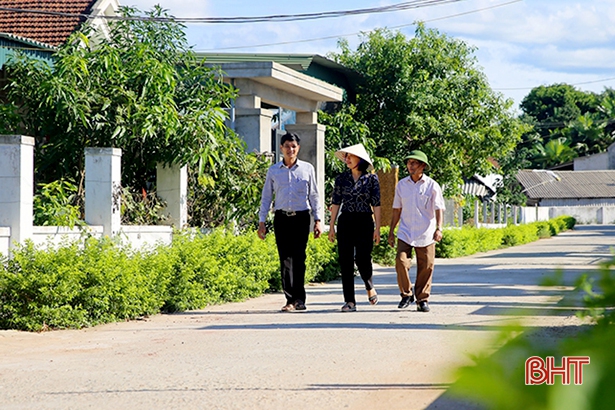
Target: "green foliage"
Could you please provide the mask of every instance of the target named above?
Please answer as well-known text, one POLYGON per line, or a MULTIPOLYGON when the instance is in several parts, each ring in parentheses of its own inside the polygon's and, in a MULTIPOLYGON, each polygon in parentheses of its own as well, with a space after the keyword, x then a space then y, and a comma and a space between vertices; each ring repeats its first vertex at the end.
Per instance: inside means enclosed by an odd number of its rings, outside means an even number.
POLYGON ((520 168, 543 168, 564 163, 576 157, 589 155, 605 151, 615 140, 613 121, 615 114, 615 96, 612 89, 606 89, 601 95, 591 92, 580 91, 568 84, 556 84, 552 85, 536 87, 525 97, 520 106, 523 111, 522 121, 533 128, 525 133, 514 155, 520 168))
POLYGON ((356 50, 351 50, 347 41, 340 41, 341 52, 333 57, 342 64, 360 73, 364 81, 360 84, 355 120, 367 126, 376 144, 375 154, 388 159, 404 168, 404 156, 410 149, 424 150, 435 165, 431 175, 450 191, 458 190, 463 179, 476 173, 484 175, 491 173, 494 168, 488 158, 499 159, 513 150, 525 129, 510 111, 512 101, 503 99, 502 95, 492 91, 473 54, 474 50, 465 43, 419 25, 413 38, 408 39, 401 33, 382 29, 367 33, 356 50))
POLYGON ((5 104, 0 103, 0 135, 5 134, 13 134, 15 129, 18 129, 20 121, 20 118, 18 112, 18 107, 11 103, 5 104))
MULTIPOLYGON (((161 245, 150 250, 136 251, 116 241, 86 237, 79 242, 66 243, 59 247, 45 250, 38 249, 30 242, 14 250, 12 259, 5 259, 0 266, 0 329, 17 329, 33 331, 60 328, 79 328, 103 323, 132 319, 161 312, 172 312, 203 308, 207 305, 242 300, 260 295, 269 289, 280 290, 281 284, 275 238, 271 235, 263 242, 254 231, 238 236, 220 228, 207 235, 188 231, 175 233, 171 246, 161 245)), ((310 238, 307 249, 306 276, 308 280, 325 281, 338 276, 336 247, 323 238, 316 239, 310 238)))
POLYGON ((534 223, 536 227, 537 232, 537 236, 542 239, 543 238, 547 238, 557 234, 558 233, 552 233, 549 222, 547 221, 542 221, 534 223))
POLYGON ((171 279, 168 289, 168 293, 163 310, 171 312, 202 308, 206 305, 241 300, 259 295, 269 288, 269 280, 280 270, 276 252, 272 252, 272 240, 262 241, 253 233, 236 236, 227 231, 218 229, 208 234, 196 234, 186 233, 175 235, 171 247, 162 247, 157 250, 171 260, 171 279))
POLYGON ((528 243, 535 241, 539 239, 537 226, 533 223, 529 224, 515 225, 510 225, 504 228, 502 228, 503 232, 502 241, 502 246, 507 247, 520 245, 528 243))
MULTIPOLYGON (((135 193, 153 184, 156 164, 190 165, 202 184, 192 183, 192 204, 199 203, 193 220, 197 226, 217 226, 236 216, 246 217, 254 208, 262 166, 253 156, 246 154, 243 142, 224 125, 228 115, 225 110, 237 92, 222 80, 219 70, 208 67, 189 47, 182 27, 158 6, 142 18, 110 21, 111 31, 110 39, 97 38, 96 44, 91 40, 96 34, 86 25, 57 50, 53 67, 22 55, 11 61, 7 66, 10 81, 7 87, 9 103, 0 110, 0 118, 10 117, 11 133, 29 135, 36 138, 36 180, 48 182, 62 178, 83 181, 84 147, 113 147, 122 149, 122 185, 135 193)), ((126 210, 125 215, 135 215, 134 223, 153 218, 155 212, 146 209, 126 210)), ((136 9, 123 7, 120 12, 128 18, 141 15, 136 9)))
POLYGON ((166 203, 157 196, 155 192, 148 192, 143 188, 138 192, 133 192, 129 187, 123 187, 121 195, 121 214, 122 224, 127 225, 161 225, 167 218, 161 211, 166 207, 166 203))
POLYGON ((223 169, 217 179, 212 179, 198 173, 194 168, 189 168, 188 191, 189 226, 210 228, 220 226, 228 226, 232 222, 238 229, 255 228, 258 221, 257 213, 260 206, 261 191, 266 175, 267 169, 270 163, 266 160, 253 154, 246 155, 243 146, 229 146, 220 147, 219 158, 219 164, 223 169))
POLYGON ((340 270, 338 260, 337 247, 337 243, 331 243, 326 236, 322 236, 315 240, 311 235, 306 251, 307 255, 306 260, 306 281, 311 282, 326 282, 340 278, 340 270))
MULTIPOLYGON (((615 398, 615 394, 612 387, 615 383, 615 351, 612 346, 615 335, 615 277, 612 268, 615 264, 615 258, 601 265, 598 278, 593 274, 585 273, 578 278, 575 292, 584 291, 583 306, 579 316, 589 316, 596 325, 564 329, 564 333, 558 333, 553 342, 546 345, 544 335, 529 331, 519 336, 520 327, 511 327, 501 332, 496 343, 500 345, 506 342, 494 355, 481 355, 474 357, 475 365, 460 368, 457 373, 458 380, 449 391, 454 395, 465 398, 471 398, 488 408, 499 409, 543 409, 547 410, 566 409, 610 409, 615 398), (562 385, 560 377, 555 377, 555 385, 524 385, 525 361, 533 355, 544 359, 550 356, 554 357, 557 365, 563 356, 589 356, 591 363, 583 367, 583 385, 562 385)), ((548 285, 557 284, 557 280, 548 285)), ((563 303, 568 299, 564 296, 563 303)))
POLYGON ((391 247, 388 243, 388 237, 390 230, 390 226, 381 227, 380 238, 380 243, 374 246, 372 253, 372 257, 374 262, 380 265, 387 266, 392 266, 395 264, 396 252, 396 247, 391 247))
POLYGON ((444 229, 442 240, 436 244, 436 257, 451 258, 470 255, 478 252, 482 252, 529 243, 556 234, 567 229, 572 229, 576 222, 574 218, 567 216, 561 216, 544 222, 537 222, 521 225, 509 225, 503 228, 477 228, 470 226, 465 226, 459 229, 444 229))
POLYGON ((582 290, 584 293, 583 303, 588 309, 580 313, 580 317, 590 317, 592 321, 600 325, 610 326, 615 325, 615 275, 612 270, 615 265, 615 256, 608 261, 601 264, 600 269, 597 275, 584 274, 579 277, 576 283, 576 289, 582 290))
POLYGON ((155 292, 155 288, 165 284, 164 270, 144 271, 145 266, 140 263, 143 257, 142 253, 133 253, 128 249, 122 249, 110 240, 87 238, 82 244, 74 243, 46 251, 36 250, 31 242, 14 250, 12 259, 4 263, 0 272, 0 328, 10 328, 36 331, 51 328, 82 327, 113 321, 132 318, 157 312, 163 301, 162 295, 155 292))
POLYGON ((78 187, 68 180, 61 179, 47 184, 39 184, 39 193, 33 197, 34 226, 67 226, 72 228, 77 224, 82 224, 80 208, 77 204, 78 196, 78 187))

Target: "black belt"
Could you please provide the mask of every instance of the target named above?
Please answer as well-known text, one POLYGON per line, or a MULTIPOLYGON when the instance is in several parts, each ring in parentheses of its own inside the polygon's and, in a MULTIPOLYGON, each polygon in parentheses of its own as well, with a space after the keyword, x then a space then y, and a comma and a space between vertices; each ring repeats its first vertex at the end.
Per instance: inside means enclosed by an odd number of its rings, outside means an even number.
POLYGON ((309 212, 309 210, 295 211, 277 210, 276 209, 276 214, 279 214, 285 216, 290 217, 309 212))

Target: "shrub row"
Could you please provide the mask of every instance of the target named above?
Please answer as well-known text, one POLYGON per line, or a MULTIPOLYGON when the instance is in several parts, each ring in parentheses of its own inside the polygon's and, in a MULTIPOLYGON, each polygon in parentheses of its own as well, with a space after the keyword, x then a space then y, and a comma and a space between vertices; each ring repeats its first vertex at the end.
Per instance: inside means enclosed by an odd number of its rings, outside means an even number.
MULTIPOLYGON (((41 250, 28 243, 14 250, 12 259, 4 259, 0 265, 0 328, 38 331, 50 328, 78 328, 116 321, 136 318, 162 312, 172 312, 203 308, 208 305, 241 300, 259 295, 269 290, 281 290, 277 252, 273 235, 261 242, 254 232, 237 236, 222 230, 216 230, 206 235, 184 232, 175 235, 171 246, 161 246, 148 250, 135 250, 109 238, 99 239, 88 237, 79 242, 67 243, 60 247, 41 250)), ((549 221, 496 229, 465 228, 445 231, 443 240, 436 247, 436 256, 451 258, 530 242, 574 227, 575 219, 568 217, 560 217, 549 221)), ((310 237, 307 248, 306 281, 326 282, 339 276, 336 247, 324 237, 316 240, 310 237)), ((394 265, 395 249, 386 244, 389 230, 386 226, 381 233, 381 243, 374 248, 373 257, 375 262, 384 265, 394 265)))
MULTIPOLYGON (((79 242, 67 243, 60 247, 41 250, 28 243, 14 250, 12 259, 5 259, 0 266, 0 328, 36 331, 57 328, 78 328, 116 321, 132 319, 161 312, 172 312, 203 308, 208 305, 241 300, 281 288, 278 257, 273 234, 263 242, 253 233, 236 236, 222 230, 216 230, 206 235, 185 232, 175 235, 171 246, 161 246, 145 251, 138 251, 107 238, 101 239, 90 237, 79 242)), ((335 246, 325 238, 310 239, 307 250, 307 264, 306 280, 326 281, 335 278, 338 273, 335 246)))
POLYGON ((479 252, 484 252, 528 243, 557 234, 562 231, 573 228, 577 221, 573 217, 561 216, 547 221, 543 221, 520 225, 509 225, 503 228, 490 229, 486 228, 464 227, 460 229, 446 229, 443 234, 443 239, 436 246, 436 257, 451 258, 470 255, 479 252))
MULTIPOLYGON (((521 225, 510 225, 506 227, 493 229, 487 228, 464 227, 460 229, 445 229, 442 241, 436 245, 436 257, 445 258, 452 258, 471 255, 479 252, 483 252, 532 242, 541 238, 546 238, 557 234, 562 231, 573 228, 576 222, 573 217, 561 216, 550 220, 521 225)), ((373 248, 373 261, 381 265, 388 266, 394 265, 396 253, 395 248, 390 247, 387 242, 390 227, 382 227, 381 232, 381 242, 373 248)))

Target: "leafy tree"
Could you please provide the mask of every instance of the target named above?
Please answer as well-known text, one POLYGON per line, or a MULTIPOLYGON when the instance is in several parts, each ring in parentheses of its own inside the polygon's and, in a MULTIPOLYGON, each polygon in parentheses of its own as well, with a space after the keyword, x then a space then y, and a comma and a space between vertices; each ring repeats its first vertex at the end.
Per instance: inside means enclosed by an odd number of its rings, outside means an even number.
MULTIPOLYGON (((573 157, 589 155, 605 151, 613 141, 612 129, 609 116, 613 114, 610 105, 612 101, 606 91, 604 96, 578 90, 567 84, 553 84, 555 85, 535 87, 523 100, 520 106, 524 113, 521 117, 522 121, 533 126, 533 131, 523 135, 523 141, 517 148, 526 147, 535 153, 531 161, 531 167, 544 167, 558 164, 545 160, 544 151, 548 143, 553 140, 557 140, 561 142, 565 140, 574 153, 573 157)), ((553 146, 560 144, 555 142, 553 146)))
POLYGON ((567 123, 576 119, 582 114, 595 111, 598 103, 596 94, 581 91, 568 84, 556 84, 548 86, 540 86, 533 89, 530 92, 521 102, 520 107, 525 114, 533 118, 539 123, 544 125, 541 130, 543 136, 548 136, 548 129, 563 128, 567 123))
POLYGON ((571 149, 565 139, 551 139, 544 147, 540 144, 537 145, 538 155, 536 161, 545 168, 555 165, 567 162, 573 159, 576 155, 575 150, 571 149))
MULTIPOLYGON (((235 90, 223 82, 219 72, 204 65, 187 45, 182 25, 166 19, 167 13, 158 6, 146 14, 147 19, 128 19, 111 22, 111 39, 101 39, 87 26, 73 35, 56 53, 53 66, 20 57, 8 65, 10 80, 8 87, 9 102, 0 112, 3 117, 12 119, 12 131, 36 137, 36 177, 38 182, 53 181, 62 178, 77 181, 82 189, 85 147, 116 147, 122 149, 122 184, 135 190, 150 189, 156 163, 186 165, 199 172, 200 179, 210 189, 229 180, 236 181, 235 190, 251 195, 252 191, 245 188, 249 181, 232 179, 250 160, 245 159, 244 144, 225 125, 226 113, 224 109, 236 94, 235 90)), ((256 205, 254 196, 244 195, 239 204, 223 200, 217 205, 247 212, 256 205)), ((127 17, 136 17, 140 14, 136 8, 123 7, 120 12, 127 17)))
POLYGON ((401 33, 381 29, 364 35, 363 41, 356 50, 351 50, 346 40, 340 41, 341 53, 332 56, 342 64, 360 73, 364 80, 359 89, 356 120, 367 125, 376 144, 375 154, 402 165, 404 156, 410 149, 420 149, 426 152, 434 166, 431 173, 450 193, 458 190, 463 178, 477 173, 485 175, 493 171, 491 158, 499 159, 511 151, 519 140, 523 128, 518 120, 509 112, 512 102, 491 90, 485 76, 477 65, 472 48, 461 41, 450 38, 419 23, 414 38, 408 39, 401 33))

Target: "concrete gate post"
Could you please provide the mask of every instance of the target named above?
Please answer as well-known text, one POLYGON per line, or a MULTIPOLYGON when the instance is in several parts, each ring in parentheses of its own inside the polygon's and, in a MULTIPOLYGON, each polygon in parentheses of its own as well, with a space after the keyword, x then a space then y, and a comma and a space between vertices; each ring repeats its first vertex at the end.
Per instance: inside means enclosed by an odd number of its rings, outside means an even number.
POLYGON ((33 229, 34 158, 34 138, 20 135, 0 135, 0 227, 10 227, 10 243, 9 247, 13 247, 14 243, 20 243, 32 237, 33 229))
POLYGON ((301 139, 301 148, 298 155, 299 159, 309 162, 314 166, 316 179, 319 192, 321 205, 324 212, 325 206, 324 198, 325 184, 325 151, 324 147, 326 126, 316 123, 307 124, 297 123, 299 124, 286 125, 285 129, 289 132, 297 134, 301 139))
POLYGON ((119 232, 121 227, 121 149, 115 148, 85 148, 85 220, 88 225, 103 225, 103 235, 113 236, 119 232))
POLYGON ((187 225, 187 218, 188 214, 187 207, 188 178, 187 171, 187 166, 180 167, 175 165, 165 167, 158 163, 156 172, 157 176, 157 195, 166 202, 166 207, 162 212, 167 214, 169 218, 169 224, 179 229, 187 225))

